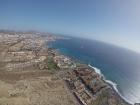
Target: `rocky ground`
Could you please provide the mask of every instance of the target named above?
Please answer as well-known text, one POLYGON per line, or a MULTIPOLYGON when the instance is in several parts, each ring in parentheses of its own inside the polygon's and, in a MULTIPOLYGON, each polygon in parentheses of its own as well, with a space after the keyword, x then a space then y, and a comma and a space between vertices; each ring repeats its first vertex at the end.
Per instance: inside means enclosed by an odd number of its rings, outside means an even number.
POLYGON ((63 81, 55 76, 55 75, 47 73, 48 72, 41 72, 35 71, 37 72, 31 71, 29 72, 16 73, 11 73, 3 75, 3 79, 1 76, 0 85, 0 105, 75 105, 70 95, 69 91, 67 91, 66 87, 63 81))

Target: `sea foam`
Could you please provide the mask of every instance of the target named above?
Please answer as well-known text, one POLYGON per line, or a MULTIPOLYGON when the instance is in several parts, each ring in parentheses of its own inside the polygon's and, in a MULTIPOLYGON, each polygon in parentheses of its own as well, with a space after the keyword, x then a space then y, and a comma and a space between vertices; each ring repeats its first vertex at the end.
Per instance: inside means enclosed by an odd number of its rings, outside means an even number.
POLYGON ((117 84, 114 82, 110 80, 107 80, 103 74, 102 74, 101 70, 95 67, 90 64, 88 64, 89 67, 95 70, 95 72, 102 76, 105 82, 111 85, 115 91, 119 94, 119 96, 127 102, 131 104, 135 104, 132 102, 131 102, 123 96, 122 96, 117 87, 117 84))

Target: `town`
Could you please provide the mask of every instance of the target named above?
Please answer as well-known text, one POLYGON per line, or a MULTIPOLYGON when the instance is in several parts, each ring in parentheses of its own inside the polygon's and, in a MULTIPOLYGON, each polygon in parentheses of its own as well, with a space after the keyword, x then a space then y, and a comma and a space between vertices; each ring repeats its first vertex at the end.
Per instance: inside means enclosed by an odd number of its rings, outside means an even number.
POLYGON ((0 32, 0 71, 1 69, 0 76, 0 105, 130 105, 122 99, 115 91, 112 86, 105 82, 102 76, 95 72, 95 70, 91 68, 87 65, 76 62, 69 57, 61 54, 55 49, 49 48, 46 46, 49 41, 55 41, 58 37, 50 35, 46 33, 43 36, 42 33, 27 32, 23 33, 11 32, 0 32))

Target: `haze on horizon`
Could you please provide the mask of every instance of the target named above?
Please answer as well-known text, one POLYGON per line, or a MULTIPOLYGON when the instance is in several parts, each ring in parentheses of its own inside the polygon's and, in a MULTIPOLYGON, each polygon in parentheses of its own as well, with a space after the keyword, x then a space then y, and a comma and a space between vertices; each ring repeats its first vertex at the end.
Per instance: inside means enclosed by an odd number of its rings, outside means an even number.
POLYGON ((0 29, 21 30, 36 30, 40 31, 56 33, 65 34, 71 34, 69 35, 84 37, 98 40, 124 47, 140 53, 140 1, 138 0, 0 0, 0 29))

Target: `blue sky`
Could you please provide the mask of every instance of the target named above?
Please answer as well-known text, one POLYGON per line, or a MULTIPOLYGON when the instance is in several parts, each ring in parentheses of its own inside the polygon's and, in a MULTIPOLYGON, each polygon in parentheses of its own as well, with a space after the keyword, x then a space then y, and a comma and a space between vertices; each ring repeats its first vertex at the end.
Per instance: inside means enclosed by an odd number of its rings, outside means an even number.
POLYGON ((67 34, 89 38, 95 39, 103 41, 124 47, 131 49, 135 51, 140 52, 140 0, 0 0, 0 28, 3 29, 26 30, 36 30, 56 33, 67 34))

